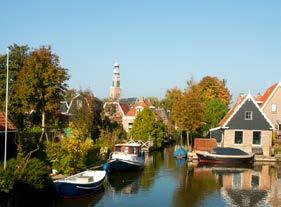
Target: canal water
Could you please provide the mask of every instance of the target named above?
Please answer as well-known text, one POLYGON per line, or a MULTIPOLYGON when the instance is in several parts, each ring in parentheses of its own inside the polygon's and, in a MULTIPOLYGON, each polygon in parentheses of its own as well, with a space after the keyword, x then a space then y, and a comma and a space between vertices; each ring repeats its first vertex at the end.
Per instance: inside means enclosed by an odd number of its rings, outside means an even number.
POLYGON ((175 160, 172 155, 174 148, 170 147, 158 152, 154 152, 146 158, 144 170, 139 172, 113 173, 109 175, 104 185, 104 189, 97 193, 85 198, 68 200, 62 199, 58 199, 54 200, 48 199, 48 202, 41 201, 44 206, 59 207, 71 207, 77 206, 81 207, 88 206, 108 207, 117 206, 124 207, 131 206, 135 207, 139 206, 152 207, 174 206, 178 207, 185 206, 210 206, 214 207, 225 206, 281 206, 281 165, 275 164, 256 163, 253 165, 244 166, 238 165, 202 165, 181 160, 175 160))

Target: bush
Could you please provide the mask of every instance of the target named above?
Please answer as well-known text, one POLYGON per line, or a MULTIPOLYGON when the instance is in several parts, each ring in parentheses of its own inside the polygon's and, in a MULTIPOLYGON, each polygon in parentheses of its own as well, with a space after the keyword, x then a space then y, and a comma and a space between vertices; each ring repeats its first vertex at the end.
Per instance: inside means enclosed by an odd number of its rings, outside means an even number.
POLYGON ((93 147, 93 140, 89 138, 82 138, 82 137, 78 130, 75 129, 71 127, 68 131, 70 132, 68 136, 61 139, 57 142, 46 142, 46 155, 48 160, 52 165, 53 168, 66 175, 72 174, 82 169, 85 165, 88 153, 93 147))
MULTIPOLYGON (((5 171, 1 166, 0 171, 0 192, 4 193, 8 193, 12 190, 17 186, 24 186, 30 189, 42 189, 48 186, 52 183, 49 176, 49 172, 45 164, 41 161, 36 158, 29 159, 18 156, 18 159, 12 159, 7 162, 7 167, 5 171)), ((16 190, 21 190, 20 188, 16 190)))
POLYGON ((49 177, 49 173, 50 173, 47 167, 43 162, 36 158, 33 158, 29 160, 24 171, 23 172, 20 176, 21 177, 19 181, 19 182, 23 183, 29 187, 33 189, 42 189, 51 184, 52 182, 51 178, 49 177))
POLYGON ((3 163, 0 163, 1 164, 0 173, 0 193, 8 193, 13 189, 15 182, 15 178, 14 174, 15 168, 15 161, 14 159, 7 161, 7 167, 5 171, 3 168, 3 163))

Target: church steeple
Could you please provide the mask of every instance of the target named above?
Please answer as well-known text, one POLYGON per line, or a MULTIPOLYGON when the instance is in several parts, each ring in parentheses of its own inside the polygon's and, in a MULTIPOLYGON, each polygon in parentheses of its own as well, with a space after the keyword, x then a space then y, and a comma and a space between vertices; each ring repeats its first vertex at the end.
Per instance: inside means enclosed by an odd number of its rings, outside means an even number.
POLYGON ((113 65, 114 67, 113 69, 112 84, 110 88, 110 93, 109 95, 110 99, 114 100, 118 100, 121 96, 120 79, 120 70, 119 65, 116 61, 113 65))

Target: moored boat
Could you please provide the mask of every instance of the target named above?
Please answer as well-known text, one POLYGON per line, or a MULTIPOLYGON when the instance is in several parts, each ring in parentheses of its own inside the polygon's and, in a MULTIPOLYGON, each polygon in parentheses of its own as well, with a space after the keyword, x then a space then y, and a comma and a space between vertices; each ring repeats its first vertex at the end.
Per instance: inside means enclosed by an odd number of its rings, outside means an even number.
POLYGON ((122 171, 135 170, 142 169, 144 166, 144 158, 143 154, 141 150, 141 145, 137 143, 127 143, 125 144, 116 144, 113 152, 110 156, 108 163, 110 172, 111 171, 122 171))
POLYGON ((182 146, 177 146, 176 145, 175 150, 173 154, 174 157, 178 159, 183 159, 187 158, 187 153, 188 153, 186 149, 182 146))
POLYGON ((251 163, 255 160, 254 159, 255 154, 249 154, 239 149, 233 148, 228 148, 216 147, 209 152, 205 151, 196 151, 196 155, 198 156, 199 160, 199 162, 220 163, 251 163))
POLYGON ((101 189, 104 180, 106 175, 106 171, 100 170, 87 170, 80 173, 67 177, 63 179, 55 180, 54 183, 56 191, 60 197, 69 198, 75 198, 85 196, 93 193, 101 189))

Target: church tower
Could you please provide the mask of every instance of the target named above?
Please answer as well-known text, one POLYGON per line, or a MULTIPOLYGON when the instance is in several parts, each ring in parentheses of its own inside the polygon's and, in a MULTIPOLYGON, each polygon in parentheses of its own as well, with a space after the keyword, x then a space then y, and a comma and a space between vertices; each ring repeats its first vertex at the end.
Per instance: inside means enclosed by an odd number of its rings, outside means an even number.
POLYGON ((116 61, 113 66, 115 67, 113 69, 112 84, 110 88, 110 91, 109 98, 113 100, 118 100, 121 96, 120 79, 120 72, 119 65, 116 61))

